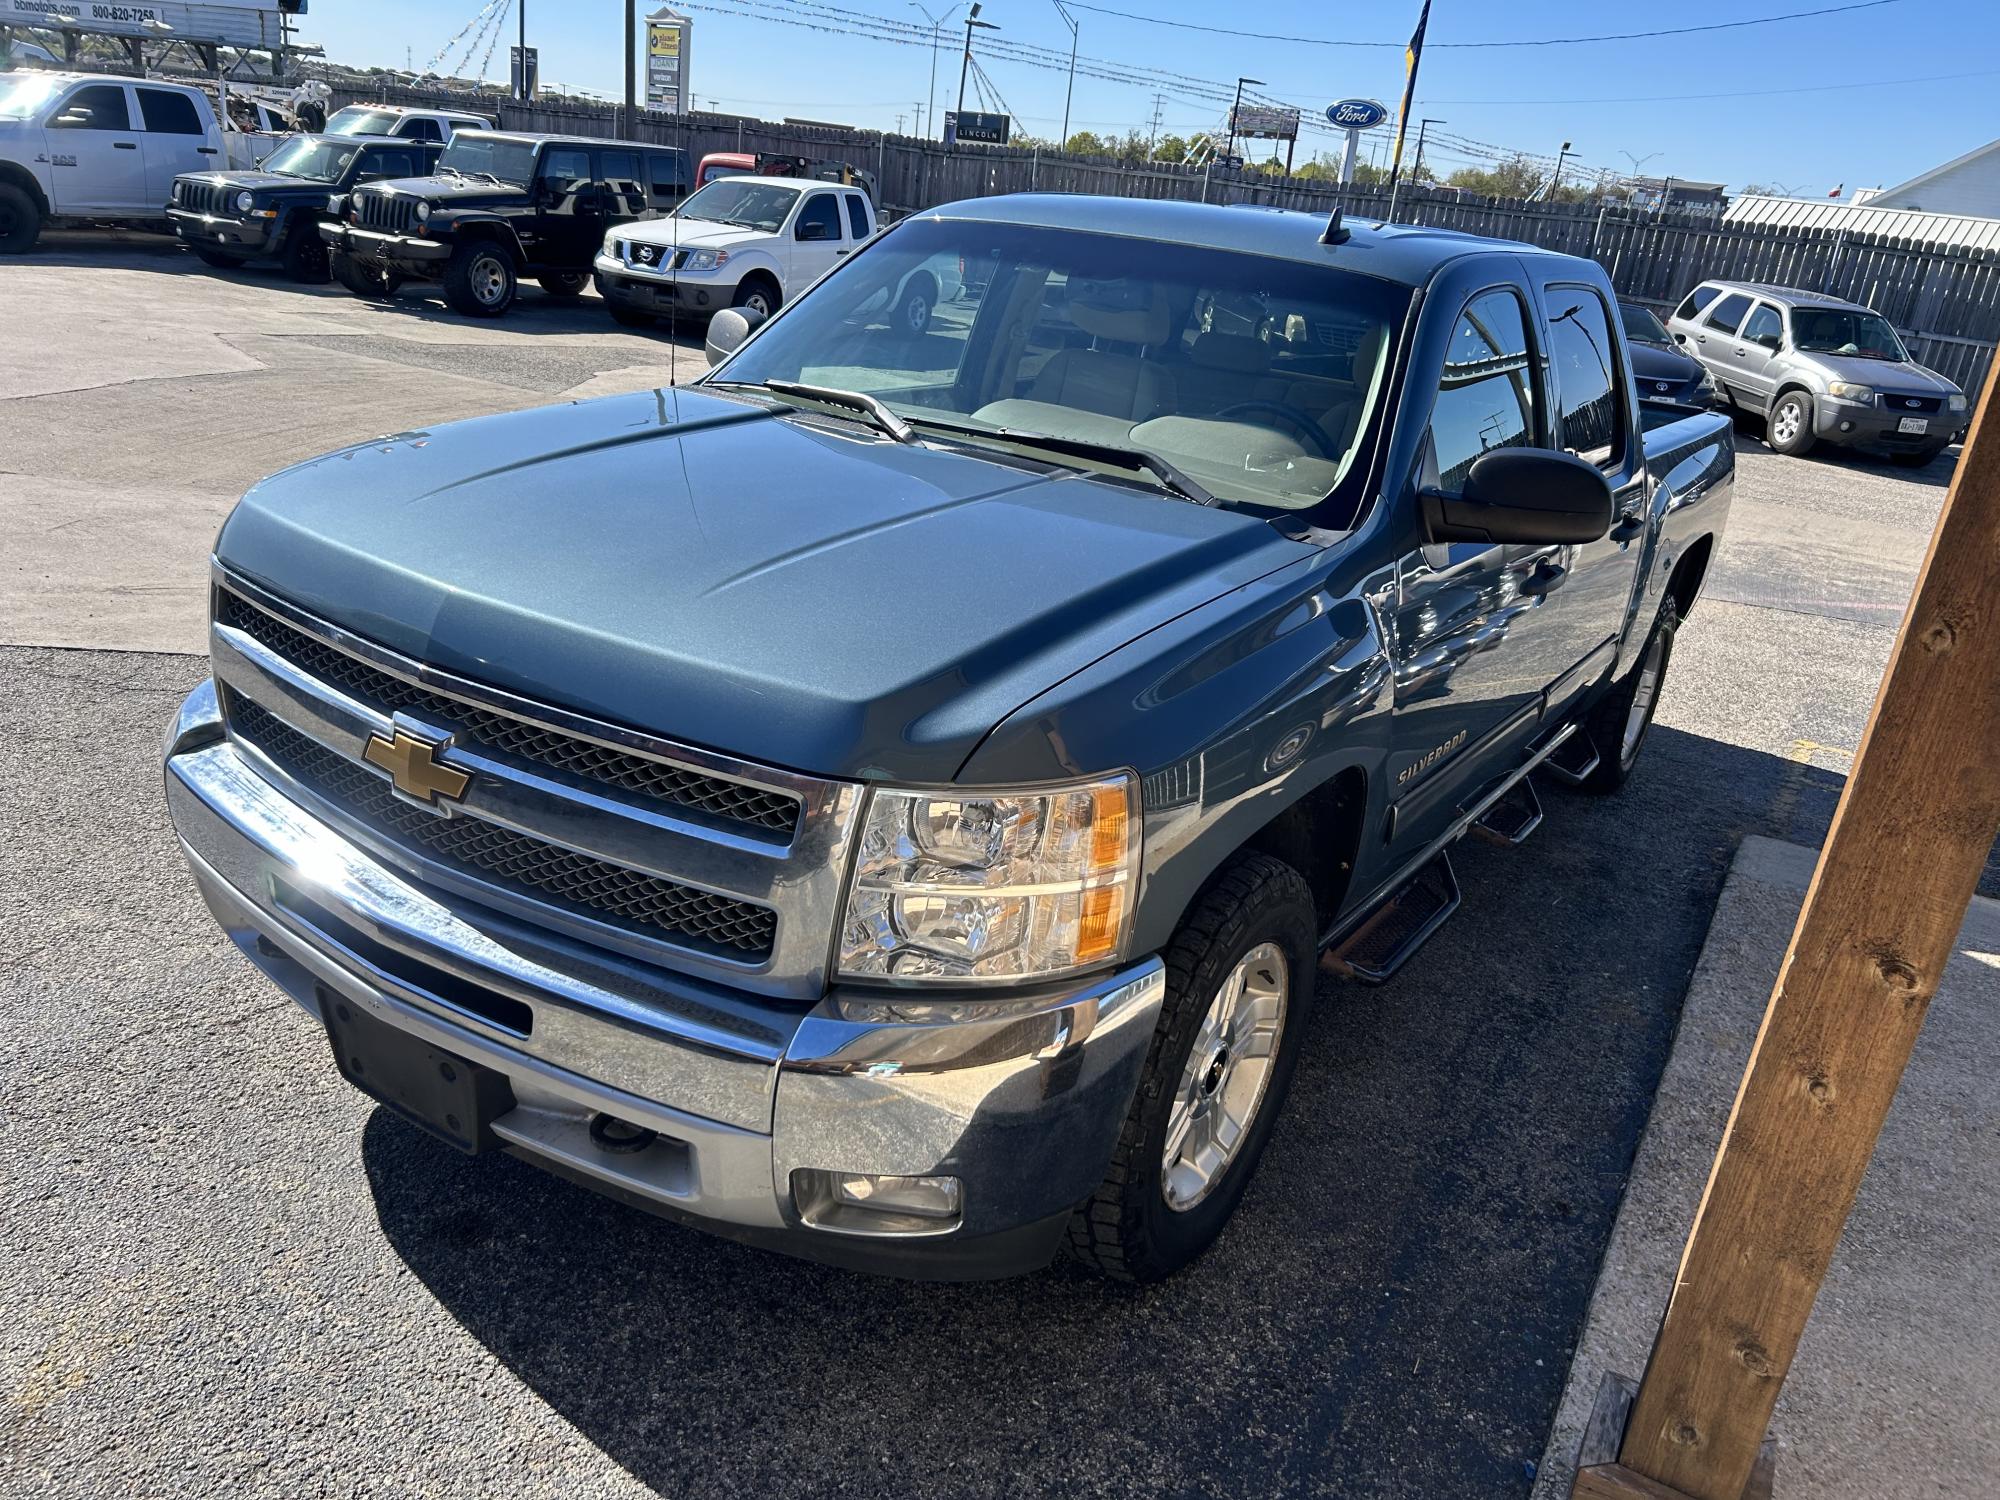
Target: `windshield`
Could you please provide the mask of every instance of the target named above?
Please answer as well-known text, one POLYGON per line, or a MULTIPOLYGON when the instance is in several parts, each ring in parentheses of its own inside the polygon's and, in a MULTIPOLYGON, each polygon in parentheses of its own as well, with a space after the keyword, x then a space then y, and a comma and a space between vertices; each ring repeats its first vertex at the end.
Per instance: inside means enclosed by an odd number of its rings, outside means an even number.
POLYGON ((964 441, 1046 457, 1025 440, 1037 434, 1162 458, 1222 501, 1296 511, 1325 500, 1370 442, 1393 341, 1411 299, 1407 286, 1328 266, 1072 230, 922 219, 905 222, 840 267, 718 373, 730 382, 794 381, 875 396, 928 440, 964 441))
POLYGON ((326 133, 349 136, 360 135, 392 135, 402 116, 391 111, 360 106, 348 106, 338 111, 326 121, 326 133))
POLYGON ((295 135, 269 155, 261 164, 262 170, 278 174, 329 183, 339 181, 361 148, 358 144, 295 135))
POLYGON ((453 136, 439 158, 437 170, 440 175, 460 174, 467 176, 489 175, 503 183, 525 188, 533 180, 535 169, 535 148, 532 142, 462 131, 453 136))
POLYGON ((1672 342, 1671 336, 1659 318, 1649 309, 1639 305, 1620 302, 1619 309, 1624 333, 1628 340, 1649 344, 1668 345, 1672 342))
POLYGON ((56 91, 63 80, 45 75, 23 73, 8 77, 0 77, 0 118, 22 119, 33 115, 56 91))
POLYGON ((1800 351, 1822 352, 1905 362, 1908 356, 1890 324, 1879 315, 1865 310, 1832 308, 1796 308, 1791 312, 1795 345, 1800 351))
POLYGON ((799 196, 799 189, 762 179, 739 176, 715 180, 688 197, 677 211, 677 217, 734 224, 773 234, 779 229, 799 196))

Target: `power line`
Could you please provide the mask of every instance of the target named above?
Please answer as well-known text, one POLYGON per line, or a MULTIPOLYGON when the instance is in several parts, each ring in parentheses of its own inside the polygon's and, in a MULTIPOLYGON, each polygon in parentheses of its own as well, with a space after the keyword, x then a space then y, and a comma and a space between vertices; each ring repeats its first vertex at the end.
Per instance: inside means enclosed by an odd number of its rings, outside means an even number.
MULTIPOLYGON (((1869 9, 1907 2, 1903 0, 1853 0, 1849 3, 1754 18, 1654 30, 1584 36, 1474 41, 1426 40, 1426 48, 1480 49, 1561 46, 1667 37, 1727 30, 1869 9)), ((1343 39, 1250 32, 1122 11, 1066 0, 1073 8, 1135 22, 1244 39, 1330 47, 1401 49, 1407 45, 1404 40, 1343 39)))
POLYGON ((1481 105, 1569 105, 1688 101, 1851 90, 1859 88, 1874 89, 1908 84, 2000 76, 2000 70, 1977 71, 1860 82, 1725 92, 1646 96, 1595 97, 1564 99, 1425 99, 1426 104, 1481 105))

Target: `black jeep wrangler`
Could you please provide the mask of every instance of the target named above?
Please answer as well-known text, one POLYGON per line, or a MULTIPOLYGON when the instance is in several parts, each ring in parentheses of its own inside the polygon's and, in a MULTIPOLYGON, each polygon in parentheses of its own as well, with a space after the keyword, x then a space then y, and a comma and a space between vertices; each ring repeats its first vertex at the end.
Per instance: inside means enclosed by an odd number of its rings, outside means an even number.
POLYGON ((167 216, 176 234, 203 262, 216 267, 238 267, 251 260, 276 259, 295 280, 318 283, 328 277, 328 251, 317 230, 334 198, 367 181, 413 177, 433 170, 443 144, 416 140, 303 133, 289 138, 254 170, 187 173, 174 179, 167 216))
POLYGON ((432 176, 370 184, 350 194, 338 218, 321 226, 335 279, 359 295, 387 296, 408 280, 441 280, 447 303, 463 314, 493 318, 514 302, 520 276, 534 277, 551 296, 576 297, 588 283, 594 256, 613 225, 669 214, 688 190, 687 158, 681 150, 625 141, 461 129, 445 147, 432 176))

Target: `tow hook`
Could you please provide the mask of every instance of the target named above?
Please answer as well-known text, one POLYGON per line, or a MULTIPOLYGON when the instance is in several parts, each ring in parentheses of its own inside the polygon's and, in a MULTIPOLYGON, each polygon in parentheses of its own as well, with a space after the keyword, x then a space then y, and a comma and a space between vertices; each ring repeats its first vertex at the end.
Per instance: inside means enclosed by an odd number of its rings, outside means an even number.
POLYGON ((600 1149, 611 1153, 630 1154, 643 1151, 657 1139, 657 1132, 601 1112, 592 1117, 589 1126, 590 1139, 600 1149))

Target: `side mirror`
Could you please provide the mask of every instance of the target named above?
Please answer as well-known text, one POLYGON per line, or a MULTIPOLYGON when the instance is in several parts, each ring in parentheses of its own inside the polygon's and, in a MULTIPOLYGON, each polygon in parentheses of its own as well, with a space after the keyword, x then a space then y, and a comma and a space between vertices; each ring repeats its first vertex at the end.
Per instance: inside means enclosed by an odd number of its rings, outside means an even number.
POLYGON ((89 107, 77 105, 72 106, 56 117, 52 123, 57 126, 70 127, 83 127, 88 125, 93 113, 89 107))
POLYGON ((1492 449, 1473 463, 1459 496, 1426 489, 1421 495, 1427 541, 1438 542, 1508 543, 1530 545, 1581 544, 1601 539, 1611 528, 1615 504, 1608 479, 1594 466, 1570 454, 1535 448, 1492 449))
POLYGON ((1781 338, 1774 334, 1765 334, 1757 337, 1754 342, 1771 352, 1778 352, 1781 347, 1781 338))
POLYGON ((831 228, 819 220, 799 224, 796 237, 802 241, 825 241, 836 237, 831 228))
POLYGON ((1686 340, 1686 334, 1677 332, 1672 335, 1675 343, 1680 344, 1685 344, 1686 340))
POLYGON ((708 365, 712 368, 737 350, 764 319, 763 315, 753 310, 732 308, 718 312, 711 319, 705 336, 704 349, 708 365))

